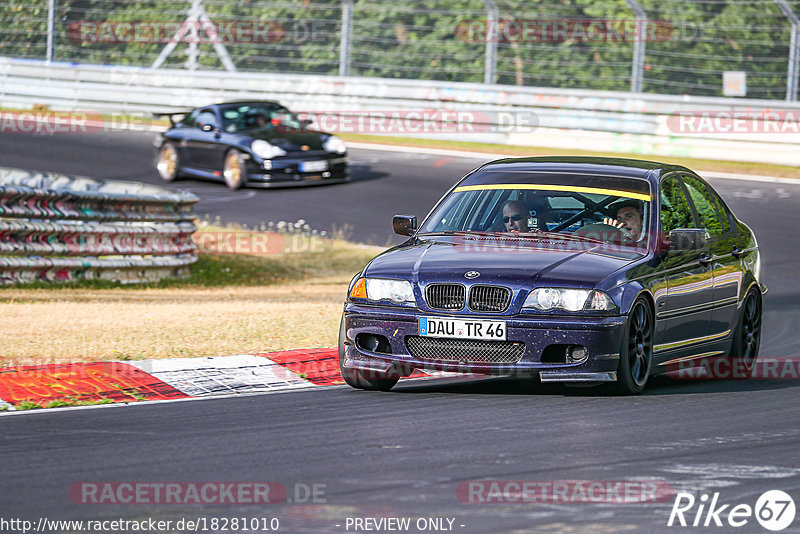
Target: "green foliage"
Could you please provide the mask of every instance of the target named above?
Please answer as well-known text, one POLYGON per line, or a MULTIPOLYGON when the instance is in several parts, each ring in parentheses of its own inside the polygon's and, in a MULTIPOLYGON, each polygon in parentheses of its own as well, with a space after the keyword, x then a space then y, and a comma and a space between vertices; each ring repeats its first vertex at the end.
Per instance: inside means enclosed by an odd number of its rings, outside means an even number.
MULTIPOLYGON (((658 38, 646 40, 644 87, 645 92, 721 96, 723 71, 742 70, 748 74, 748 96, 781 99, 785 96, 790 24, 773 2, 722 0, 712 2, 641 0, 651 26, 659 28, 658 38)), ((486 43, 481 39, 468 39, 463 30, 466 24, 486 22, 484 0, 440 0, 401 2, 358 0, 354 3, 350 75, 469 82, 484 81, 486 43)), ((213 22, 246 30, 224 45, 240 71, 338 74, 342 8, 341 0, 244 0, 240 2, 205 0, 205 8, 213 22), (270 30, 258 37, 247 33, 248 25, 264 24, 270 30)), ((622 39, 551 39, 501 38, 497 44, 497 84, 566 87, 628 91, 635 36, 622 39)), ((151 66, 167 43, 136 40, 109 43, 110 27, 82 34, 80 21, 89 21, 179 23, 187 19, 189 0, 57 0, 55 60, 99 64, 151 66)), ((608 21, 630 25, 636 17, 625 0, 496 0, 502 26, 529 21, 608 21)), ((45 58, 48 0, 14 0, 0 4, 0 19, 6 31, 0 46, 0 56, 45 58)), ((199 69, 222 69, 222 64, 211 43, 197 44, 199 69)), ((181 42, 167 60, 165 67, 185 67, 190 46, 181 42)))

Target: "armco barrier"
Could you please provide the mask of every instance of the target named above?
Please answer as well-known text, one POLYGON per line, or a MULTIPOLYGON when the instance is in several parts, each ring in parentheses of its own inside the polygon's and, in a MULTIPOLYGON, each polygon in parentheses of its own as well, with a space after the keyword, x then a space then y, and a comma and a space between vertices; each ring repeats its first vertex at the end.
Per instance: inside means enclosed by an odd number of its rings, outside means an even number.
POLYGON ((36 281, 68 281, 82 279, 101 279, 125 282, 141 282, 188 275, 191 264, 197 260, 196 246, 191 236, 195 230, 193 208, 198 199, 190 193, 176 192, 136 183, 92 180, 84 178, 0 168, 0 285, 36 281))
MULTIPOLYGON (((720 98, 512 86, 415 80, 262 73, 174 70, 74 64, 0 58, 0 106, 25 109, 41 103, 57 110, 111 113, 135 113, 149 117, 149 112, 185 109, 219 101, 257 99, 275 99, 297 111, 351 115, 398 112, 453 111, 475 114, 476 127, 455 131, 435 132, 391 131, 386 134, 568 149, 580 149, 800 165, 800 132, 783 126, 787 115, 789 126, 798 126, 799 103, 737 98, 720 98), (758 116, 777 113, 778 120, 750 119, 724 119, 722 126, 712 123, 718 114, 744 113, 758 116), (685 132, 675 114, 709 113, 711 125, 691 120, 685 132), (725 131, 735 121, 735 130, 725 131)), ((109 118, 107 126, 112 128, 114 120, 109 118)))

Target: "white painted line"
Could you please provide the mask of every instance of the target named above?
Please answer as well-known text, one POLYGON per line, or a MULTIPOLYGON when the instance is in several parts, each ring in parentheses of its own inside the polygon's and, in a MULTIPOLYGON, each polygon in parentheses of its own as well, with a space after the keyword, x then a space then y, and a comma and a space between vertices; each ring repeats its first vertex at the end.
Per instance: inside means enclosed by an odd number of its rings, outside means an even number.
POLYGON ((498 154, 445 149, 416 147, 367 143, 351 142, 347 142, 348 148, 385 151, 388 152, 396 152, 445 156, 459 157, 471 159, 480 159, 487 162, 496 159, 516 157, 520 156, 498 154))
POLYGON ((252 355, 238 355, 222 357, 163 359, 126 362, 159 379, 186 394, 195 397, 236 393, 266 392, 291 389, 310 389, 316 386, 284 367, 266 358, 252 355))
MULTIPOLYGON (((348 147, 359 149, 422 154, 457 157, 469 159, 478 159, 488 162, 496 159, 525 157, 518 155, 514 155, 476 152, 451 149, 426 148, 395 145, 387 145, 375 143, 369 143, 347 142, 348 147)), ((726 173, 708 170, 700 170, 692 169, 703 177, 722 179, 786 184, 793 185, 800 185, 800 179, 735 173, 726 173)), ((608 155, 613 157, 613 153, 608 155)))

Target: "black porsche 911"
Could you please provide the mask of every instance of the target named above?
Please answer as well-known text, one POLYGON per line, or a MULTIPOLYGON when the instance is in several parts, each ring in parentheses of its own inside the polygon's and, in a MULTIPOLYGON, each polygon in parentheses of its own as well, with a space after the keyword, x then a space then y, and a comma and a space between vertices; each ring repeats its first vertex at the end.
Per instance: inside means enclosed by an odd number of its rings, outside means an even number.
POLYGON ((302 120, 279 103, 271 101, 251 101, 215 104, 185 111, 165 113, 154 113, 155 117, 168 116, 172 126, 156 139, 157 155, 156 168, 164 181, 172 181, 183 176, 223 181, 229 188, 287 186, 342 182, 349 180, 346 145, 341 139, 331 134, 309 129, 310 121, 302 120))

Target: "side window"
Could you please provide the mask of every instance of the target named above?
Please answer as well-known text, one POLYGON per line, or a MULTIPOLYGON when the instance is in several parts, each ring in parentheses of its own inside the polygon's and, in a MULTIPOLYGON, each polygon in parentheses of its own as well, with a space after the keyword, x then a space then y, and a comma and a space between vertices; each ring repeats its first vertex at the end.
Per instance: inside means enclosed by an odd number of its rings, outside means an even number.
POLYGON ((728 231, 728 227, 720 216, 716 206, 716 200, 704 183, 692 176, 684 175, 682 177, 701 224, 709 233, 713 237, 722 235, 728 231))
POLYGON ((669 176, 662 180, 660 189, 661 213, 662 232, 667 236, 671 230, 681 228, 693 228, 695 227, 690 208, 682 188, 676 176, 669 176))
POLYGON ((195 123, 198 113, 197 109, 190 114, 184 117, 180 122, 183 126, 188 127, 195 127, 196 121, 195 123))
POLYGON ((206 124, 210 125, 215 128, 218 127, 216 116, 213 112, 208 110, 204 110, 199 113, 195 121, 195 126, 199 128, 206 124))

